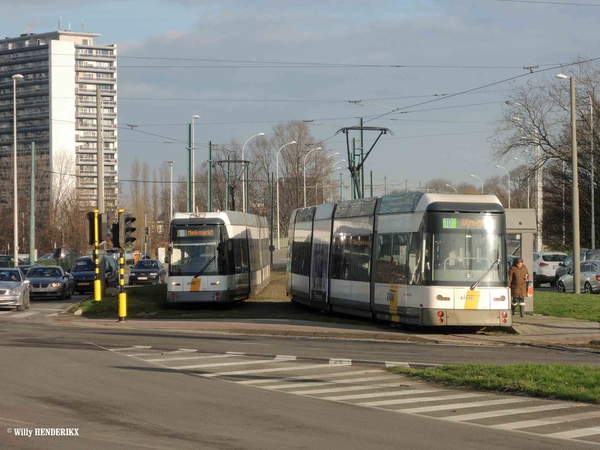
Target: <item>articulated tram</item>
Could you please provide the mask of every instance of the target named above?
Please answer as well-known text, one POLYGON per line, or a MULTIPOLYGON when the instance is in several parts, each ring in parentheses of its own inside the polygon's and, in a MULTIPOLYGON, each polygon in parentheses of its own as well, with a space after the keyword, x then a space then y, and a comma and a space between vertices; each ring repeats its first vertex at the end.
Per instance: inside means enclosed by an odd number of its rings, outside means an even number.
POLYGON ((266 218, 234 211, 187 213, 175 213, 170 225, 170 240, 168 254, 167 303, 187 303, 230 302, 244 300, 260 291, 270 280, 269 230, 266 218))
POLYGON ((507 281, 505 210, 494 195, 459 195, 405 192, 381 197, 346 201, 293 210, 289 226, 289 242, 287 291, 292 300, 312 307, 409 325, 430 326, 512 326, 512 319, 507 281))

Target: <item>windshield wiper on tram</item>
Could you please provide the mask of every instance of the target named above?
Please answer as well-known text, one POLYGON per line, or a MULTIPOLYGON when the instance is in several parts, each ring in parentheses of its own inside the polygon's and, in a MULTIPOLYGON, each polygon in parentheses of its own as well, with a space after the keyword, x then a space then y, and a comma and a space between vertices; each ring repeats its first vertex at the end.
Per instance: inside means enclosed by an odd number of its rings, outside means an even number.
POLYGON ((484 272, 475 282, 472 286, 471 284, 470 290, 472 290, 476 289, 483 279, 486 276, 496 267, 500 264, 501 260, 499 257, 491 266, 491 267, 484 272))
POLYGON ((202 268, 193 278, 196 278, 202 274, 207 268, 215 259, 215 255, 208 260, 208 261, 202 268))

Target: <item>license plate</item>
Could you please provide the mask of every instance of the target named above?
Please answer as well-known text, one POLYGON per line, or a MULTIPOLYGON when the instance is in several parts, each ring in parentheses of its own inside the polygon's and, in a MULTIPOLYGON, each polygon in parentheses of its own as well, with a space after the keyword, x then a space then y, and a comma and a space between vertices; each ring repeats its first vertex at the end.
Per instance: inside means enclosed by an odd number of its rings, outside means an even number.
POLYGON ((82 286, 87 286, 91 284, 88 282, 80 282, 79 285, 82 286))
POLYGON ((138 280, 146 280, 149 278, 145 277, 138 277, 138 280))

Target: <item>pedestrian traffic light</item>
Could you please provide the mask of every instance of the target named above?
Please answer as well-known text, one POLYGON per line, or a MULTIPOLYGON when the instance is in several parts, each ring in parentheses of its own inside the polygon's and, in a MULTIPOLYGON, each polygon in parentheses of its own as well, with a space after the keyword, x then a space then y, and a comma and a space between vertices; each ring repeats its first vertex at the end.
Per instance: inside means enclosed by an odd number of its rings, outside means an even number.
POLYGON ((125 247, 129 246, 134 243, 137 239, 132 235, 137 229, 131 225, 137 220, 134 216, 130 214, 125 214, 124 229, 125 238, 124 241, 124 245, 125 247))
POLYGON ((113 248, 119 248, 121 247, 120 236, 120 224, 118 223, 114 223, 116 224, 112 224, 111 228, 112 234, 112 244, 113 248))
POLYGON ((92 211, 87 213, 87 227, 88 243, 91 245, 95 245, 96 240, 95 233, 96 225, 95 212, 92 211))

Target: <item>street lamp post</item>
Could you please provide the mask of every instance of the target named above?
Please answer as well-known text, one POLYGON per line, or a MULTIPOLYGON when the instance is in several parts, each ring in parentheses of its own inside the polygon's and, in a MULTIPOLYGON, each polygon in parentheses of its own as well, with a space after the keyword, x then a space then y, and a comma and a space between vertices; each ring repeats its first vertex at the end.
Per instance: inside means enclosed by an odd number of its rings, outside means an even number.
POLYGON ((201 117, 198 115, 193 115, 191 118, 191 146, 190 150, 191 154, 191 213, 196 211, 195 204, 195 162, 194 155, 195 151, 194 128, 194 119, 201 117))
POLYGON ((579 199, 577 146, 576 127, 576 112, 575 83, 576 79, 563 74, 558 74, 556 78, 569 79, 570 84, 571 117, 572 139, 572 203, 573 251, 574 260, 573 269, 573 281, 574 293, 580 294, 580 263, 580 244, 579 221, 579 199))
POLYGON ((473 174, 470 174, 470 176, 478 179, 481 183, 481 194, 484 194, 484 185, 483 180, 479 177, 473 174))
POLYGON ((277 248, 280 249, 280 219, 279 196, 279 166, 278 159, 279 155, 283 148, 288 145, 295 144, 297 141, 292 141, 283 145, 278 151, 276 157, 276 168, 277 176, 276 180, 277 186, 277 248))
POLYGON ((454 189, 455 193, 458 194, 458 191, 457 190, 453 185, 449 184, 445 184, 446 187, 452 187, 450 188, 454 189))
MULTIPOLYGON (((519 117, 512 117, 512 120, 525 123, 528 122, 533 129, 535 137, 536 146, 535 151, 534 179, 535 189, 536 226, 535 250, 542 251, 544 246, 543 243, 542 225, 543 215, 543 167, 541 161, 541 147, 538 128, 537 129, 532 121, 526 121, 519 117)), ((520 103, 512 101, 507 101, 506 104, 519 106, 523 108, 525 107, 520 103)))
MULTIPOLYGON (((529 170, 527 170, 527 209, 531 208, 530 207, 530 181, 529 170)), ((521 161, 521 159, 517 157, 513 157, 514 160, 517 161, 521 161)))
MULTIPOLYGON (((246 189, 246 177, 247 165, 243 162, 242 181, 242 192, 243 212, 245 213, 247 212, 246 189)), ((261 132, 250 137, 246 140, 243 146, 241 159, 244 161, 244 153, 246 145, 252 138, 265 135, 261 132)))
POLYGON ((13 183, 14 197, 13 201, 14 205, 14 239, 13 243, 14 257, 14 266, 17 267, 18 263, 18 203, 17 176, 17 136, 16 93, 16 86, 17 80, 20 80, 24 78, 22 74, 16 74, 12 76, 13 82, 13 156, 13 183))
POLYGON ((170 187, 170 213, 169 217, 170 219, 169 224, 172 220, 173 216, 173 185, 172 181, 173 175, 173 163, 177 161, 165 161, 166 163, 170 165, 170 177, 169 181, 170 187))
POLYGON ((321 147, 317 147, 307 152, 307 153, 304 158, 303 171, 303 184, 304 202, 304 206, 306 209, 306 162, 308 155, 314 151, 323 149, 321 147))
POLYGON ((591 248, 595 250, 595 207, 594 198, 595 194, 594 175, 594 120, 593 113, 594 103, 592 95, 590 93, 589 97, 590 103, 590 153, 591 161, 590 159, 591 171, 591 248))
POLYGON ((498 168, 500 168, 506 171, 508 179, 508 209, 510 209, 511 205, 511 188, 510 177, 510 173, 505 167, 498 165, 495 166, 498 168))
POLYGON ((332 173, 338 170, 341 170, 341 166, 335 167, 335 168, 333 167, 338 165, 337 164, 344 162, 346 162, 346 159, 342 159, 332 164, 331 169, 329 175, 330 190, 329 194, 331 198, 331 202, 333 202, 333 192, 332 187, 333 183, 332 178, 332 173))

